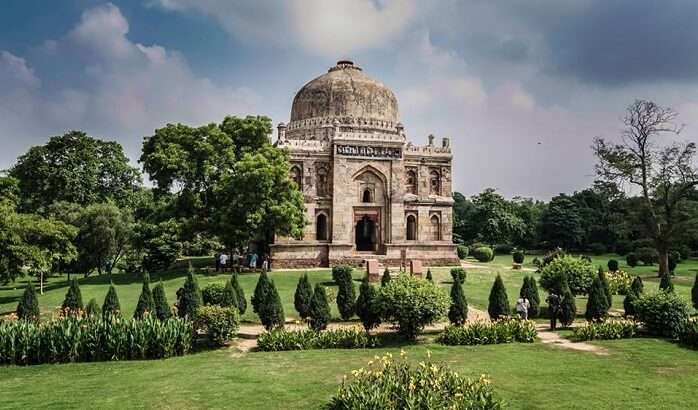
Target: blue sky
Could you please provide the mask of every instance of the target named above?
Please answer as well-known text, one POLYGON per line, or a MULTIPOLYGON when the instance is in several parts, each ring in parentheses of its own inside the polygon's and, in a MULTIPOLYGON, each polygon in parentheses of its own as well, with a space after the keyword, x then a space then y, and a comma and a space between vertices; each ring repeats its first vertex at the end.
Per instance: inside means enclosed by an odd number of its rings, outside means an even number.
POLYGON ((636 98, 652 99, 677 110, 686 126, 682 138, 693 141, 698 119, 698 2, 686 0, 618 0, 614 1, 530 0, 440 0, 276 0, 254 1, 202 0, 57 1, 5 0, 0 5, 0 167, 8 168, 29 147, 71 129, 82 129, 96 137, 120 141, 135 164, 143 137, 170 121, 197 125, 220 120, 226 115, 265 114, 275 122, 288 121, 293 94, 306 82, 326 71, 336 60, 348 58, 395 91, 409 139, 422 144, 429 133, 451 137, 455 151, 454 168, 455 188, 469 195, 491 186, 510 196, 519 195, 543 198, 588 186, 593 180, 593 160, 589 147, 594 136, 617 137, 625 107, 636 98))

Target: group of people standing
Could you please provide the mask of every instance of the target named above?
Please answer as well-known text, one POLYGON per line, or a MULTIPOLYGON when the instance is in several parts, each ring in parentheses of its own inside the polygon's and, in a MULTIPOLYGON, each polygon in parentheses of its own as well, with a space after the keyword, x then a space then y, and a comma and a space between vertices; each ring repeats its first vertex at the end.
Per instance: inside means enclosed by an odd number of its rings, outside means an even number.
POLYGON ((259 266, 259 259, 257 252, 251 251, 245 252, 244 255, 237 249, 235 249, 230 257, 226 251, 222 251, 215 255, 216 272, 225 271, 232 268, 241 269, 247 268, 250 270, 255 270, 259 267, 263 270, 268 271, 270 267, 269 264, 269 258, 267 254, 264 254, 261 259, 261 266, 259 266))
MULTIPOLYGON (((546 300, 548 307, 550 319, 550 329, 555 330, 557 326, 557 321, 561 308, 561 298, 552 290, 546 300)), ((517 300, 515 308, 517 313, 522 320, 527 320, 530 307, 530 301, 523 295, 517 300)))

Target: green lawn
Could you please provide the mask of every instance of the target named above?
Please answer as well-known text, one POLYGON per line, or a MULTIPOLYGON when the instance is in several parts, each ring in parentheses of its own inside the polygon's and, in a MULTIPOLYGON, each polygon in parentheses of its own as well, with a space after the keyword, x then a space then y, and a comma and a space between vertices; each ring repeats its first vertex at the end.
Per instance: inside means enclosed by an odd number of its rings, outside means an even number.
MULTIPOLYGON (((178 408, 291 409, 317 409, 333 395, 344 374, 362 366, 375 355, 390 351, 397 356, 399 348, 370 350, 322 350, 318 351, 240 354, 231 349, 212 351, 160 361, 91 363, 2 368, 0 408, 93 408, 108 409, 141 408, 169 409, 178 408)), ((513 408, 587 409, 618 408, 689 408, 694 400, 695 387, 698 383, 698 353, 661 340, 649 338, 599 343, 609 351, 607 356, 563 350, 538 343, 468 347, 447 347, 436 345, 416 345, 404 347, 412 360, 423 360, 428 349, 436 360, 446 362, 460 373, 473 377, 489 373, 500 396, 513 408)))

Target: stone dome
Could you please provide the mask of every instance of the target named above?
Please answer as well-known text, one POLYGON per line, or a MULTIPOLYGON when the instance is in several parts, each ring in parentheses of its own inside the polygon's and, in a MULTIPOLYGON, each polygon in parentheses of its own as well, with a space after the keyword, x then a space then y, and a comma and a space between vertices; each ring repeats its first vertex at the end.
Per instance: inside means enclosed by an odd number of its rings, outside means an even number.
POLYGON ((398 123, 398 107, 397 100, 393 92, 383 84, 371 78, 364 73, 361 68, 346 60, 341 60, 325 74, 312 80, 302 87, 293 100, 291 115, 291 122, 305 120, 313 118, 342 118, 347 117, 362 118, 389 122, 394 125, 398 123))

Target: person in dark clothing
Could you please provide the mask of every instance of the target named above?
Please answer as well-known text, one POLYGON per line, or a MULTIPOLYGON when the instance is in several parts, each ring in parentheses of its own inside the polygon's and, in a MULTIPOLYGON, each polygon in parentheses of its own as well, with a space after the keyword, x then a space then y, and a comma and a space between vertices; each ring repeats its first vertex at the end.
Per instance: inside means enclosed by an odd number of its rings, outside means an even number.
POLYGON ((554 292, 550 292, 550 293, 546 300, 548 304, 548 308, 550 317, 550 326, 551 330, 555 330, 557 323, 557 318, 559 314, 561 301, 559 296, 554 292))

